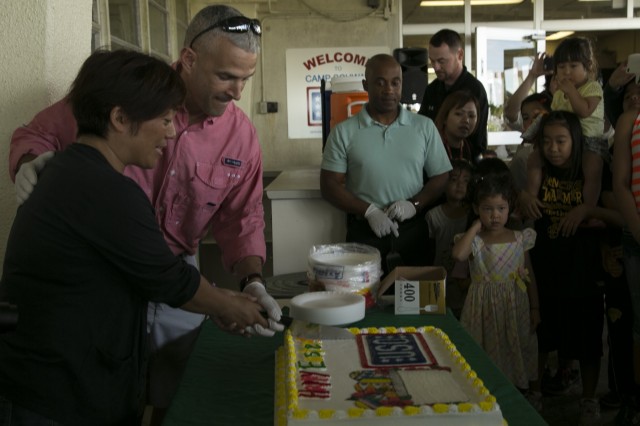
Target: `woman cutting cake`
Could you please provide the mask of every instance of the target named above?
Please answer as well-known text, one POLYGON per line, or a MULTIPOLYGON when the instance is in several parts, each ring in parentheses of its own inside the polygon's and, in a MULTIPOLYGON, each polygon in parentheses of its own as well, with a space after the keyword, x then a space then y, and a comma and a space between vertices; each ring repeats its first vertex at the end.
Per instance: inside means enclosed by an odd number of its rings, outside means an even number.
POLYGON ((195 268, 174 255, 165 243, 147 196, 134 181, 123 175, 125 166, 152 168, 161 159, 167 138, 176 136, 172 117, 185 98, 185 88, 178 74, 163 62, 140 53, 121 50, 113 52, 96 52, 86 59, 67 96, 78 124, 77 142, 51 159, 39 176, 39 182, 31 196, 19 209, 8 240, 1 284, 19 309, 17 332, 0 337, 0 425, 117 424, 139 424, 145 388, 146 308, 148 301, 164 302, 190 311, 208 314, 223 329, 242 333, 247 326, 258 324, 267 327, 259 304, 244 295, 210 286, 195 268))

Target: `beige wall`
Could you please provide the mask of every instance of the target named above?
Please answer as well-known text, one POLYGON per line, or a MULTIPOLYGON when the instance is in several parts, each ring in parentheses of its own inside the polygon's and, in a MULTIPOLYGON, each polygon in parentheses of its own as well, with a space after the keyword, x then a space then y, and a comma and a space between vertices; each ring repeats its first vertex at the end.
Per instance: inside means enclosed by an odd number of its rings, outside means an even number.
POLYGON ((0 54, 0 86, 2 91, 0 98, 0 159, 0 242, 0 259, 4 259, 7 238, 17 208, 13 187, 8 171, 9 140, 14 129, 30 119, 36 112, 59 98, 64 94, 82 62, 90 52, 91 16, 91 0, 1 0, 0 5, 0 40, 4 41, 0 54))
MULTIPOLYGON (((386 46, 391 50, 400 46, 400 19, 395 9, 387 19, 377 16, 345 22, 338 22, 337 19, 348 19, 346 12, 333 18, 315 16, 300 16, 300 13, 309 13, 299 0, 278 0, 273 9, 292 12, 268 13, 258 13, 265 27, 263 39, 264 88, 265 100, 277 102, 279 108, 276 114, 258 114, 256 108, 253 109, 251 117, 258 130, 263 150, 265 170, 276 171, 300 167, 319 166, 321 159, 322 139, 288 139, 287 102, 285 63, 285 51, 291 48, 357 46, 386 46)), ((328 14, 335 14, 335 10, 340 10, 339 3, 353 8, 353 15, 360 16, 370 12, 365 0, 349 1, 307 1, 303 3, 312 4, 328 14)), ((260 100, 262 87, 261 76, 256 76, 251 96, 254 103, 260 100)))

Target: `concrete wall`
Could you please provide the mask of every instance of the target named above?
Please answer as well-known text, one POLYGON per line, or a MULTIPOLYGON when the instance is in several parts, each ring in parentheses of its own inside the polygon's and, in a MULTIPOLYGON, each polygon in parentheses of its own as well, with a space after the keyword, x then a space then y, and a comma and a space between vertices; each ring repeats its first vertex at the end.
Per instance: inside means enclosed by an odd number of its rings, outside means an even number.
POLYGON ((8 171, 9 140, 14 129, 29 120, 36 112, 63 96, 81 64, 90 53, 91 15, 91 0, 1 0, 0 5, 0 39, 3 43, 0 53, 0 142, 0 255, 0 259, 4 259, 6 242, 17 206, 13 187, 8 171))
MULTIPOLYGON (((287 101, 285 63, 285 51, 290 48, 360 46, 387 46, 391 50, 401 46, 400 19, 396 8, 385 18, 378 11, 373 17, 359 18, 372 12, 364 0, 315 1, 279 0, 272 8, 271 12, 262 10, 259 16, 265 27, 265 33, 263 37, 263 53, 264 77, 256 76, 253 86, 252 97, 255 101, 260 100, 264 83, 264 100, 277 102, 279 107, 278 112, 274 114, 258 114, 255 107, 252 112, 252 119, 258 130, 263 150, 265 170, 277 171, 287 169, 314 166, 319 166, 321 159, 322 139, 288 139, 287 101), (321 16, 310 11, 304 6, 311 3, 327 16, 321 16), (351 10, 351 18, 347 12, 335 14, 340 8, 351 10)), ((380 1, 382 9, 386 1, 380 1)), ((399 2, 393 2, 396 7, 399 2)))

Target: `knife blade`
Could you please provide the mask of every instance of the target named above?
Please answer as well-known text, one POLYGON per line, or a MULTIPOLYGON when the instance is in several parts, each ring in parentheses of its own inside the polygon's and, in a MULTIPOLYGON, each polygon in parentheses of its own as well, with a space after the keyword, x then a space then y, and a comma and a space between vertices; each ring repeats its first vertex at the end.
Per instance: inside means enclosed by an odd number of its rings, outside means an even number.
POLYGON ((307 321, 294 320, 290 328, 294 336, 315 340, 351 340, 355 339, 355 335, 348 330, 347 329, 333 326, 328 326, 306 322, 307 321))
POLYGON ((287 315, 283 315, 280 322, 291 329, 292 334, 297 337, 315 340, 342 340, 355 339, 355 335, 347 329, 333 326, 329 326, 317 324, 295 319, 287 315))

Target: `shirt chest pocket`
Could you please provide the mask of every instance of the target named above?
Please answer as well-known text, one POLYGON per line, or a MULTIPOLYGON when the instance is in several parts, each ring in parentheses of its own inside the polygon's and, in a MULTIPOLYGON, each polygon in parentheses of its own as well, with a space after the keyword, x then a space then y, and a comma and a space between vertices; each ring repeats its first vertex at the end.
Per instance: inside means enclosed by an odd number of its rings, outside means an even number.
POLYGON ((231 167, 198 162, 196 166, 192 197, 200 205, 205 209, 210 208, 216 208, 221 203, 232 188, 239 182, 242 175, 242 169, 231 167))

